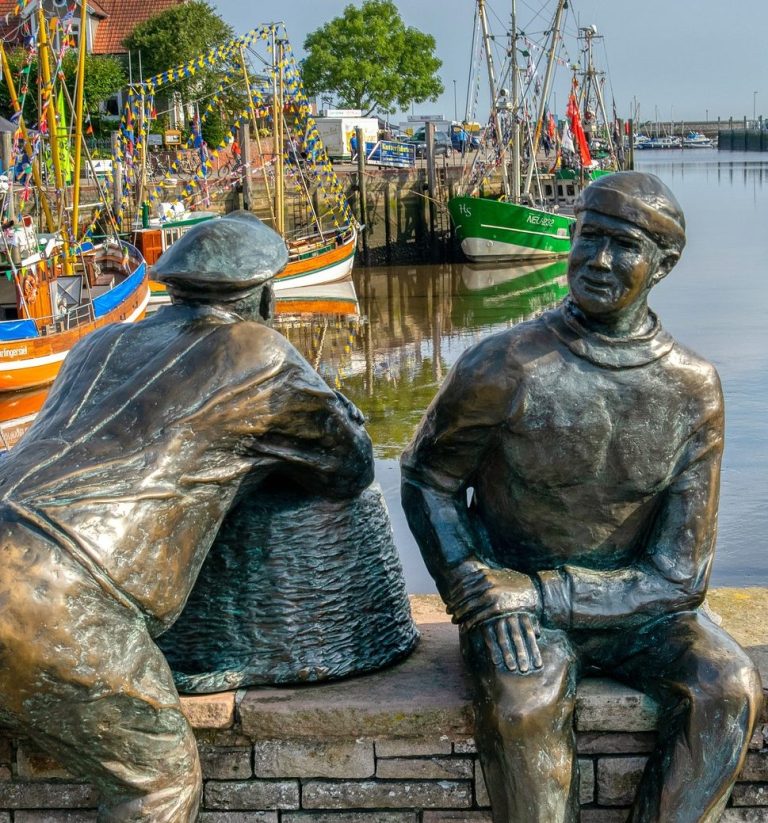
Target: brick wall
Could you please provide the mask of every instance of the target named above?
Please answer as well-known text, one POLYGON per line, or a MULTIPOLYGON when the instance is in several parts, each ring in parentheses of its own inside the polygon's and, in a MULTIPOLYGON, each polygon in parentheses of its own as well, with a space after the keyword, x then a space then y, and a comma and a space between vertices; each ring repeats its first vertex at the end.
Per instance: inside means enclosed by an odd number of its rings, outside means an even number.
MULTIPOLYGON (((337 683, 300 688, 261 689, 182 699, 183 708, 197 734, 205 783, 200 823, 490 823, 488 800, 473 741, 471 696, 462 670, 455 628, 448 623, 422 622, 422 642, 412 657, 380 673, 337 683)), ((646 758, 654 743, 658 709, 648 697, 609 680, 583 680, 578 693, 575 716, 581 776, 582 823, 622 823, 646 758)), ((53 761, 27 741, 0 735, 0 823, 94 823, 96 798, 90 787, 73 779, 53 761)), ((768 725, 761 725, 753 738, 747 761, 722 821, 726 823, 768 823, 768 725)))
MULTIPOLYGON (((224 734, 200 730, 200 750, 205 784, 202 823, 490 823, 489 803, 472 738, 453 740, 444 737, 392 740, 247 740, 234 729, 224 734)), ((0 823, 91 823, 96 820, 94 793, 88 785, 74 780, 48 757, 27 742, 7 739, 0 741, 0 823)), ((630 801, 655 737, 652 732, 583 732, 578 735, 582 823, 617 823, 626 819, 626 806, 630 801)), ((754 738, 746 765, 722 823, 755 823, 768 820, 768 754, 762 732, 754 738)))

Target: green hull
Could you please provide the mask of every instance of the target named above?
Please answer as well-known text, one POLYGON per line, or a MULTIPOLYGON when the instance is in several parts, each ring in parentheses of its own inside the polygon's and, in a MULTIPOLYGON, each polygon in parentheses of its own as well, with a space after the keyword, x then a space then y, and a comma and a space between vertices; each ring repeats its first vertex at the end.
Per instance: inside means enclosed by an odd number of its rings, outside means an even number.
POLYGON ((551 258, 567 255, 570 249, 569 226, 574 222, 574 218, 522 205, 483 198, 467 197, 454 197, 448 203, 448 209, 464 254, 473 262, 516 261, 551 258))

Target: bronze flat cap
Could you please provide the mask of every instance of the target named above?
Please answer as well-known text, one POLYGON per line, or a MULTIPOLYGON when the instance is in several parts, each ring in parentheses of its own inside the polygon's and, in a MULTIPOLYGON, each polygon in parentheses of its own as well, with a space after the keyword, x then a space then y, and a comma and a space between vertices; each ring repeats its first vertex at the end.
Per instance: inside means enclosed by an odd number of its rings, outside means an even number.
POLYGON ((634 171, 623 171, 600 177, 583 190, 574 208, 575 213, 588 210, 625 220, 640 227, 658 242, 683 249, 685 242, 685 220, 681 206, 669 188, 656 175, 634 171))

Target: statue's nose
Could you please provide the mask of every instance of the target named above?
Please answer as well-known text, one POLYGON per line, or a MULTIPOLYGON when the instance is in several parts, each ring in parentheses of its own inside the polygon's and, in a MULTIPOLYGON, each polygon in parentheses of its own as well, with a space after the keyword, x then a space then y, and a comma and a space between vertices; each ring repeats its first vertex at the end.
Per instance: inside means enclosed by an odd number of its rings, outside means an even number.
POLYGON ((606 270, 610 270, 611 264, 611 257, 609 249, 609 238, 605 238, 600 241, 595 250, 590 263, 592 267, 606 270))

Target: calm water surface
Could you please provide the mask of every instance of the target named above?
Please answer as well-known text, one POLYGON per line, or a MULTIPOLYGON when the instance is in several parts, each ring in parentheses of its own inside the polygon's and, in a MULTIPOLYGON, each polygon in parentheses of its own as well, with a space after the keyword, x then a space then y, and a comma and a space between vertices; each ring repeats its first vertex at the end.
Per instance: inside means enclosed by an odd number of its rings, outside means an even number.
MULTIPOLYGON (((721 375, 727 406, 727 442, 723 468, 719 541, 712 581, 714 585, 768 585, 768 512, 764 504, 768 475, 768 444, 765 415, 768 404, 768 293, 764 281, 768 273, 768 155, 701 150, 678 152, 638 153, 637 168, 658 174, 674 191, 686 212, 688 245, 678 266, 653 292, 651 303, 666 328, 679 340, 715 363, 721 375)), ((466 347, 492 332, 507 327, 558 302, 566 294, 564 262, 538 270, 503 268, 484 270, 464 264, 368 269, 354 272, 361 319, 332 317, 287 329, 287 333, 314 361, 327 379, 342 389, 366 414, 377 457, 377 474, 387 498, 410 592, 435 591, 399 506, 399 456, 449 368, 466 347)))

